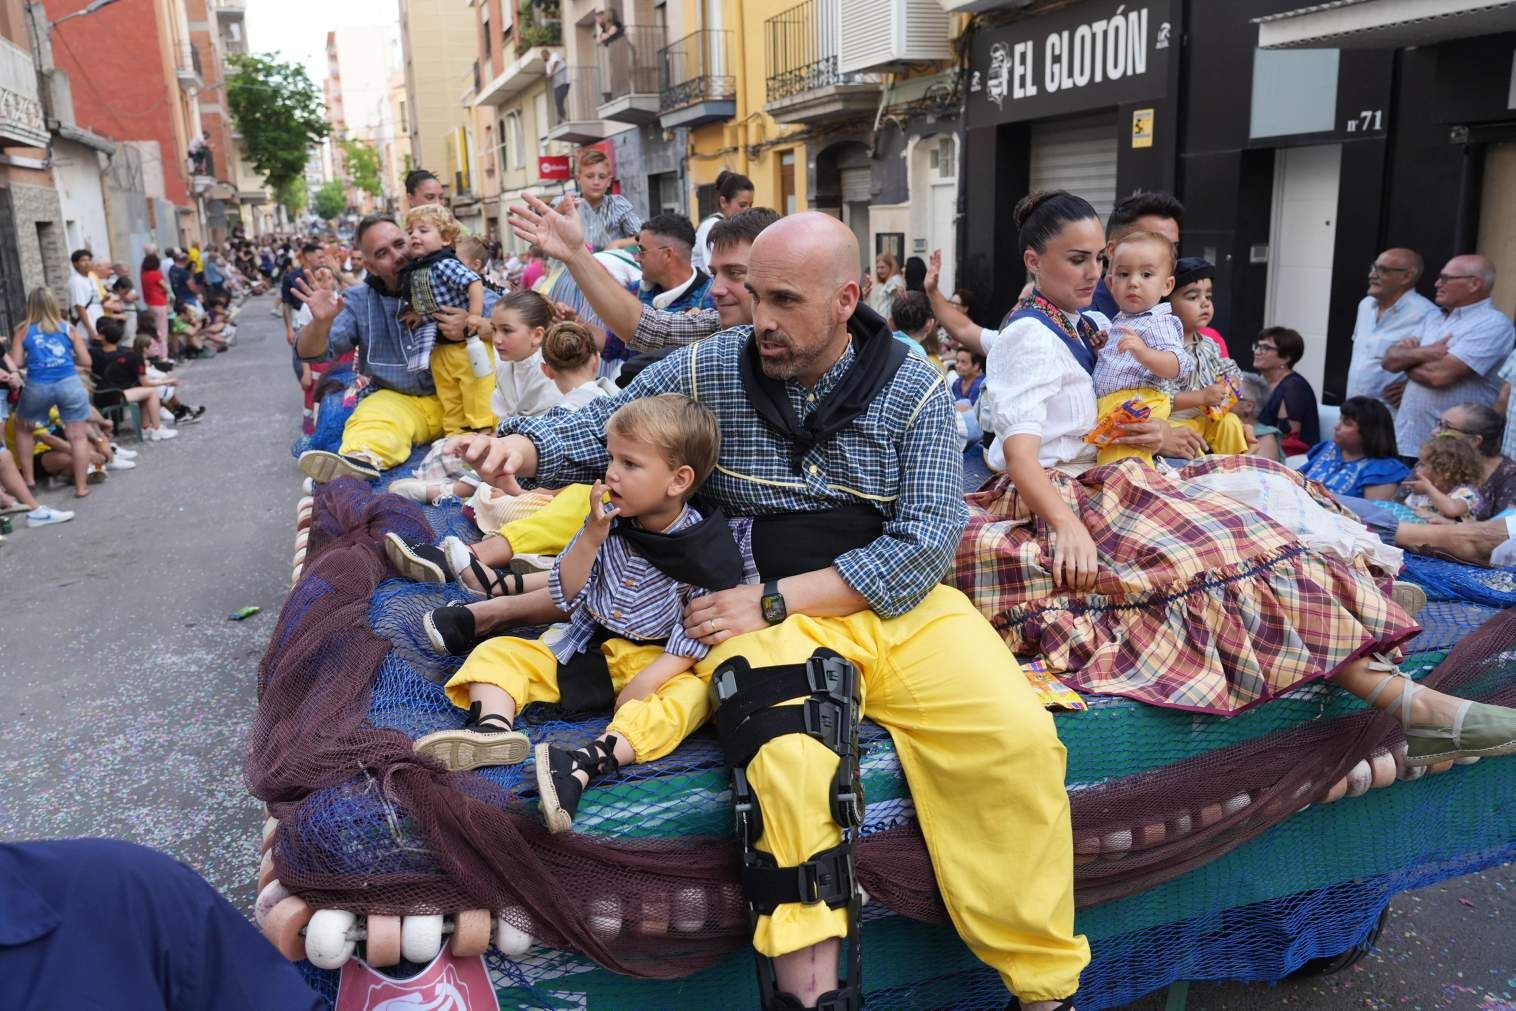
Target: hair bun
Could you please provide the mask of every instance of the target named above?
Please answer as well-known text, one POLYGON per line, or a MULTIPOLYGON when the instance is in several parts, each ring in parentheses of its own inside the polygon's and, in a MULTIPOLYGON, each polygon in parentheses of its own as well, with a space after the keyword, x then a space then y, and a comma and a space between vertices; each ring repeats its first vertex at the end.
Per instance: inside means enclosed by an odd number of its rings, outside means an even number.
POLYGON ((1050 191, 1033 191, 1022 198, 1015 206, 1013 210, 1013 220, 1018 229, 1024 225, 1026 220, 1037 208, 1051 198, 1064 192, 1060 189, 1050 191))

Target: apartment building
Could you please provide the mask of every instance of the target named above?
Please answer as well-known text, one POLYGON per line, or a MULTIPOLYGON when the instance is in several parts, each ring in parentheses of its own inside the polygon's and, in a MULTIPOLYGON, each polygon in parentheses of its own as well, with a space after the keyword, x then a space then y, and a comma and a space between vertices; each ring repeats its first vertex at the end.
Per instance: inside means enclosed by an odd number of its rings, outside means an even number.
POLYGON ((406 83, 411 156, 416 167, 428 169, 438 176, 451 198, 472 193, 473 180, 471 135, 473 123, 472 109, 462 101, 471 89, 477 50, 477 11, 465 0, 399 0, 401 54, 406 83))

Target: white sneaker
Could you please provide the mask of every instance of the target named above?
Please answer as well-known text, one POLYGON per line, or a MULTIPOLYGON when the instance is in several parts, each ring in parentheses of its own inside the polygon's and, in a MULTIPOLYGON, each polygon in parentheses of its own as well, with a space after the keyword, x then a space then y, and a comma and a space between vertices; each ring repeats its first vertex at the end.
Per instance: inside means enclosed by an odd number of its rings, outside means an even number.
POLYGON ((165 425, 174 424, 175 418, 172 411, 167 408, 160 406, 160 421, 165 425))
POLYGON ((122 471, 135 469, 138 463, 120 456, 106 463, 105 468, 110 471, 122 471))
POLYGON ((147 429, 144 435, 145 439, 150 442, 163 441, 177 438, 178 432, 175 430, 162 427, 147 429))
POLYGON ((74 511, 59 510, 43 504, 37 509, 26 514, 27 523, 28 527, 38 527, 71 521, 75 516, 74 511))
POLYGON ((127 449, 115 443, 111 443, 111 447, 115 455, 118 459, 131 460, 136 460, 140 454, 136 451, 127 449))

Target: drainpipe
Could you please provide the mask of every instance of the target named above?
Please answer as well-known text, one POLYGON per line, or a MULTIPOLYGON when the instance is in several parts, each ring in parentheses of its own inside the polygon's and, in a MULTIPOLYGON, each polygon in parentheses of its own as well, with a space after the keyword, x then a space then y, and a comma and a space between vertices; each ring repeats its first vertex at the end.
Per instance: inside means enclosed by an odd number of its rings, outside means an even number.
POLYGON ((738 47, 738 79, 739 85, 736 89, 740 102, 737 112, 738 122, 738 144, 741 166, 741 175, 749 175, 748 141, 748 80, 746 74, 746 37, 745 0, 736 0, 737 7, 738 47))

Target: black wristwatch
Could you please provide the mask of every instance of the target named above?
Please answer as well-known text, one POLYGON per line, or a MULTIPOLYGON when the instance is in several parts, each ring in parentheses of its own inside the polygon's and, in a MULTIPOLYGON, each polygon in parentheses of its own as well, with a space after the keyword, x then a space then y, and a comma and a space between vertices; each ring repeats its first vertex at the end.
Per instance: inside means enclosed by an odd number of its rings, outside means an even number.
POLYGON ((768 580, 763 585, 763 591, 760 602, 762 616, 771 626, 781 624, 787 617, 787 608, 783 597, 779 590, 779 580, 768 580))

